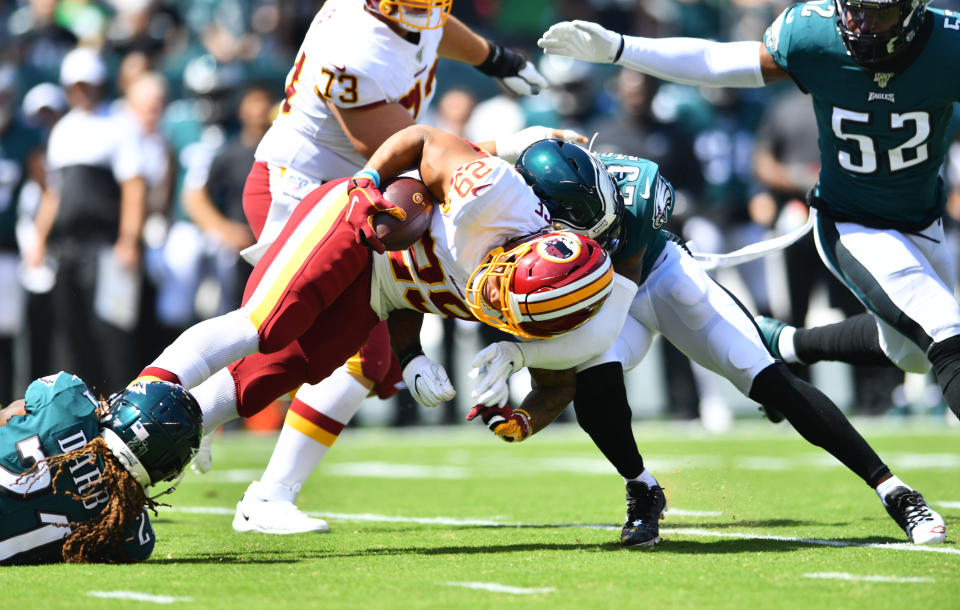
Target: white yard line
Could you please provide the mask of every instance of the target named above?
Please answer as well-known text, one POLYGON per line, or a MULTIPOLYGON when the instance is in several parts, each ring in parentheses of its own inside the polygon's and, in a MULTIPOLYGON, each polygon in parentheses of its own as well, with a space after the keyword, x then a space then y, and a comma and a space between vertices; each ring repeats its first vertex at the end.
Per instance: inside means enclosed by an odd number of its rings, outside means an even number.
POLYGON ((136 601, 163 604, 169 604, 181 602, 190 602, 194 600, 190 597, 178 597, 162 595, 155 595, 141 592, 127 591, 88 591, 87 595, 93 597, 104 599, 115 599, 136 601))
POLYGON ((557 590, 551 587, 531 588, 516 587, 497 583, 473 582, 440 582, 444 585, 479 590, 483 590, 498 593, 502 593, 518 595, 526 595, 550 593, 557 590))
MULTIPOLYGON (((493 519, 463 519, 448 517, 420 517, 392 516, 368 513, 357 514, 309 511, 304 511, 310 516, 352 522, 407 523, 475 527, 522 528, 527 527, 544 528, 549 527, 611 530, 615 531, 620 529, 619 525, 589 524, 529 523, 500 521, 493 519)), ((659 533, 667 535, 779 541, 805 544, 815 546, 872 548, 916 552, 925 552, 960 555, 960 548, 941 546, 916 545, 907 543, 864 543, 835 540, 778 536, 710 530, 699 528, 663 528, 659 533)), ((165 511, 198 514, 233 515, 236 509, 221 507, 172 507, 159 509, 165 511)), ((671 515, 684 516, 681 511, 674 512, 668 511, 671 515)))
POLYGON ((960 501, 938 501, 934 503, 936 506, 953 509, 960 509, 960 501))
POLYGON ((830 572, 826 573, 804 573, 802 577, 814 579, 875 582, 888 583, 932 583, 936 581, 933 578, 923 577, 905 577, 874 575, 857 575, 841 572, 830 572))

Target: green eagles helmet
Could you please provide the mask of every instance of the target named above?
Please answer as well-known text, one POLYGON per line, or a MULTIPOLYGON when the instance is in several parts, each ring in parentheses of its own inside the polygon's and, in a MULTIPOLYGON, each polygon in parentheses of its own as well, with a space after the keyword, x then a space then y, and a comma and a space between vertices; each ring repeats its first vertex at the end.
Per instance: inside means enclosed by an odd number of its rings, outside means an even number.
POLYGON ((553 224, 591 238, 613 255, 622 247, 624 202, 616 183, 596 156, 578 145, 555 139, 546 139, 533 143, 521 153, 515 164, 516 168, 550 212, 553 224))
POLYGON ((136 480, 144 487, 175 478, 196 454, 202 433, 202 417, 200 407, 192 395, 179 385, 161 381, 136 381, 121 392, 110 397, 108 402, 109 414, 101 421, 102 434, 109 448, 136 480))
POLYGON ((879 67, 901 55, 917 36, 923 21, 927 6, 931 0, 835 0, 837 27, 849 55, 860 65, 866 67, 879 67))

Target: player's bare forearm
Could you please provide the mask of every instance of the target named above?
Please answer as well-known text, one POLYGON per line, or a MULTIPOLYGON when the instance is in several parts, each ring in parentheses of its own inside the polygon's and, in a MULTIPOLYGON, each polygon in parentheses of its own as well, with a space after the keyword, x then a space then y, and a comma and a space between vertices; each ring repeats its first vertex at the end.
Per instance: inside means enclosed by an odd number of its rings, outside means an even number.
POLYGON ((419 167, 421 178, 433 194, 440 200, 444 200, 454 172, 462 165, 483 156, 460 138, 452 134, 424 125, 414 125, 401 130, 386 140, 371 157, 366 167, 376 170, 384 181, 398 175, 406 170, 419 167))
POLYGON ((420 348, 420 335, 423 319, 423 314, 416 311, 403 309, 391 311, 387 321, 392 349, 398 356, 414 348, 420 348))
POLYGON ((444 33, 437 51, 440 56, 462 62, 472 66, 478 65, 485 60, 489 52, 489 45, 485 39, 474 32, 454 16, 449 16, 444 26, 444 33))
POLYGON ((525 411, 529 414, 531 422, 531 434, 535 434, 553 422, 566 407, 573 401, 576 388, 575 369, 558 371, 539 369, 530 369, 534 386, 524 399, 519 408, 525 411))

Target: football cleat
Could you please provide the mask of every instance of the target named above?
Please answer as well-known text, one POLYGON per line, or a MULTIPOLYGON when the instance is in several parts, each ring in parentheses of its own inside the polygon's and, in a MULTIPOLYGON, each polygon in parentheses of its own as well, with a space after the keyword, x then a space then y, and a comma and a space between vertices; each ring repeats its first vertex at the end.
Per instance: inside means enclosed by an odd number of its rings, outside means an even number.
POLYGON ((883 504, 889 514, 906 533, 910 542, 917 544, 936 544, 944 542, 946 538, 946 526, 941 516, 929 507, 920 493, 907 487, 899 486, 883 498, 883 504))
POLYGON ((329 532, 329 527, 326 521, 322 519, 309 517, 292 502, 286 501, 267 500, 245 494, 242 500, 237 503, 236 511, 233 523, 233 529, 237 532, 255 532, 271 534, 295 534, 315 532, 320 533, 329 532))
POLYGON ((626 500, 627 506, 626 519, 621 532, 621 544, 627 548, 642 549, 652 549, 660 542, 658 521, 662 518, 666 507, 666 501, 662 486, 656 485, 651 487, 640 481, 631 481, 626 484, 626 500))

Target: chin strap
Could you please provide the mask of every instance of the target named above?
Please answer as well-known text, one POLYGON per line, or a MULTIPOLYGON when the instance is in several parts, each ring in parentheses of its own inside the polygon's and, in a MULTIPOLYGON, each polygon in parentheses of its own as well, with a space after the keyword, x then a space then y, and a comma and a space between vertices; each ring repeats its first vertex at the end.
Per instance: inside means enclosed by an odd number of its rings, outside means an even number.
POLYGON ((148 497, 149 500, 154 501, 158 498, 171 493, 177 488, 182 481, 185 475, 186 470, 182 470, 180 474, 172 483, 168 488, 160 492, 148 497))
POLYGON ((151 484, 150 476, 145 468, 127 444, 110 428, 102 428, 101 434, 110 450, 125 468, 144 489, 151 484))

